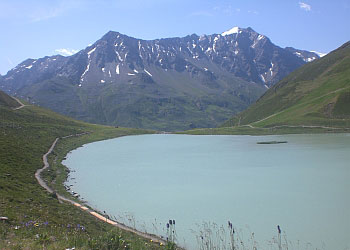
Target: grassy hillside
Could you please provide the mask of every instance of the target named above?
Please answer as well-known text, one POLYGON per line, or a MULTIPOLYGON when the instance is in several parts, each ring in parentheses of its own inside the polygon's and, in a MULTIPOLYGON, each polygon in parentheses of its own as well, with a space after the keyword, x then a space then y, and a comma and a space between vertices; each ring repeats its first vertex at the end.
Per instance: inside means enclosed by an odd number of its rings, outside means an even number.
POLYGON ((296 126, 322 126, 329 127, 350 128, 350 42, 348 42, 326 56, 311 63, 305 65, 282 80, 269 90, 253 105, 230 120, 224 123, 222 127, 227 127, 247 125, 253 127, 257 127, 296 126))
POLYGON ((0 91, 0 106, 8 107, 12 108, 16 108, 16 107, 20 106, 18 102, 13 98, 4 93, 5 92, 0 91))
MULTIPOLYGON (((37 182, 34 176, 35 171, 43 166, 42 155, 47 152, 55 138, 83 132, 90 132, 90 134, 79 137, 73 137, 60 140, 49 160, 52 166, 60 166, 59 161, 68 151, 85 143, 98 140, 126 135, 148 133, 148 131, 93 125, 78 122, 41 108, 33 106, 26 106, 18 110, 14 110, 8 105, 0 105, 0 217, 7 217, 9 220, 0 220, 0 249, 63 249, 75 247, 81 249, 158 249, 160 246, 138 237, 133 234, 121 231, 94 218, 69 204, 59 202, 56 198, 45 191, 37 182)), ((65 175, 64 169, 56 167, 60 172, 51 171, 45 173, 46 177, 53 182, 50 186, 57 186, 65 175)), ((0 97, 2 102, 6 102, 8 97, 0 97)))

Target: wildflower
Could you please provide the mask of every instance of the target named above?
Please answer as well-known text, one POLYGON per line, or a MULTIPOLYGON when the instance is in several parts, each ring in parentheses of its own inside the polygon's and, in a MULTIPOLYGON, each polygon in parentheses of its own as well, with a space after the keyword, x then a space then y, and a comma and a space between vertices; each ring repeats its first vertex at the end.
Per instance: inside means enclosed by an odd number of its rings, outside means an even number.
POLYGON ((18 230, 20 227, 21 226, 15 226, 15 230, 18 230))
POLYGON ((34 226, 37 227, 39 226, 39 223, 35 223, 34 226))
POLYGON ((46 226, 48 225, 48 222, 46 221, 42 224, 46 226))

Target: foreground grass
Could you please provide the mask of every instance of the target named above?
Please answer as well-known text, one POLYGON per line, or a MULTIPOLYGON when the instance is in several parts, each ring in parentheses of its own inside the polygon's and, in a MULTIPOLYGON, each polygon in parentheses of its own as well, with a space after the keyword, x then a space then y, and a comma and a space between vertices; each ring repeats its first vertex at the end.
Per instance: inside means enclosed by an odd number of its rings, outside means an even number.
MULTIPOLYGON (((110 127, 81 123, 35 106, 29 106, 15 111, 0 105, 0 217, 7 216, 8 220, 0 221, 0 249, 63 249, 75 247, 81 249, 157 249, 161 247, 131 233, 124 232, 113 227, 68 204, 61 203, 39 186, 34 176, 35 171, 43 166, 42 155, 46 152, 56 137, 62 137, 73 134, 88 132, 89 134, 79 137, 73 137, 61 140, 50 157, 51 164, 55 162, 54 166, 58 166, 61 159, 70 150, 88 142, 127 135, 150 133, 150 131, 110 127)), ((51 170, 45 176, 53 182, 53 186, 61 191, 64 175, 51 170)))

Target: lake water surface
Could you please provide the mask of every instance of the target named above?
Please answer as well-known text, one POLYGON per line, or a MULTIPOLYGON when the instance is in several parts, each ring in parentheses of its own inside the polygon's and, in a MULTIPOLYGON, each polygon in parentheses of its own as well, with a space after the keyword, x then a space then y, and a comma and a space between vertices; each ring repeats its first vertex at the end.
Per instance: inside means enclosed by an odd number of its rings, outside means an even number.
POLYGON ((63 163, 72 170, 67 184, 93 207, 114 216, 120 221, 148 232, 152 232, 166 237, 166 222, 170 219, 175 219, 178 243, 190 249, 198 248, 196 237, 203 228, 203 223, 211 223, 211 227, 214 231, 214 223, 225 228, 229 219, 243 240, 249 245, 252 231, 260 249, 270 249, 272 239, 277 237, 277 228, 279 224, 288 241, 289 249, 317 249, 328 249, 337 250, 350 249, 350 134, 327 134, 323 135, 244 136, 201 136, 179 135, 152 135, 130 136, 88 144, 69 153, 63 163), (289 141, 285 144, 260 145, 258 141, 289 141))

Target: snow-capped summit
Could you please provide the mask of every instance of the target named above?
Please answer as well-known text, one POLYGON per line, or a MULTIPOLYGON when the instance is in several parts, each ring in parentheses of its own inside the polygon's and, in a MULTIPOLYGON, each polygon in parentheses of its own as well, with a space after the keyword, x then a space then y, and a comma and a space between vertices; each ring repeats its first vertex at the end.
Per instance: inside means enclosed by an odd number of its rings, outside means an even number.
POLYGON ((221 35, 224 36, 233 34, 237 34, 240 33, 241 29, 240 28, 236 26, 237 27, 234 27, 231 29, 222 33, 221 35))
POLYGON ((304 64, 318 58, 318 54, 293 48, 282 48, 273 44, 269 38, 256 32, 251 27, 243 28, 235 27, 223 33, 198 36, 194 34, 183 37, 149 40, 136 39, 112 30, 91 45, 70 56, 57 56, 26 60, 0 78, 0 88, 10 94, 29 99, 42 106, 50 108, 57 112, 90 122, 135 127, 151 128, 161 130, 183 130, 195 127, 216 126, 232 116, 232 114, 246 108, 265 91, 288 74, 304 64), (192 117, 198 117, 195 123, 192 117), (218 114, 214 110, 221 110, 218 114))

